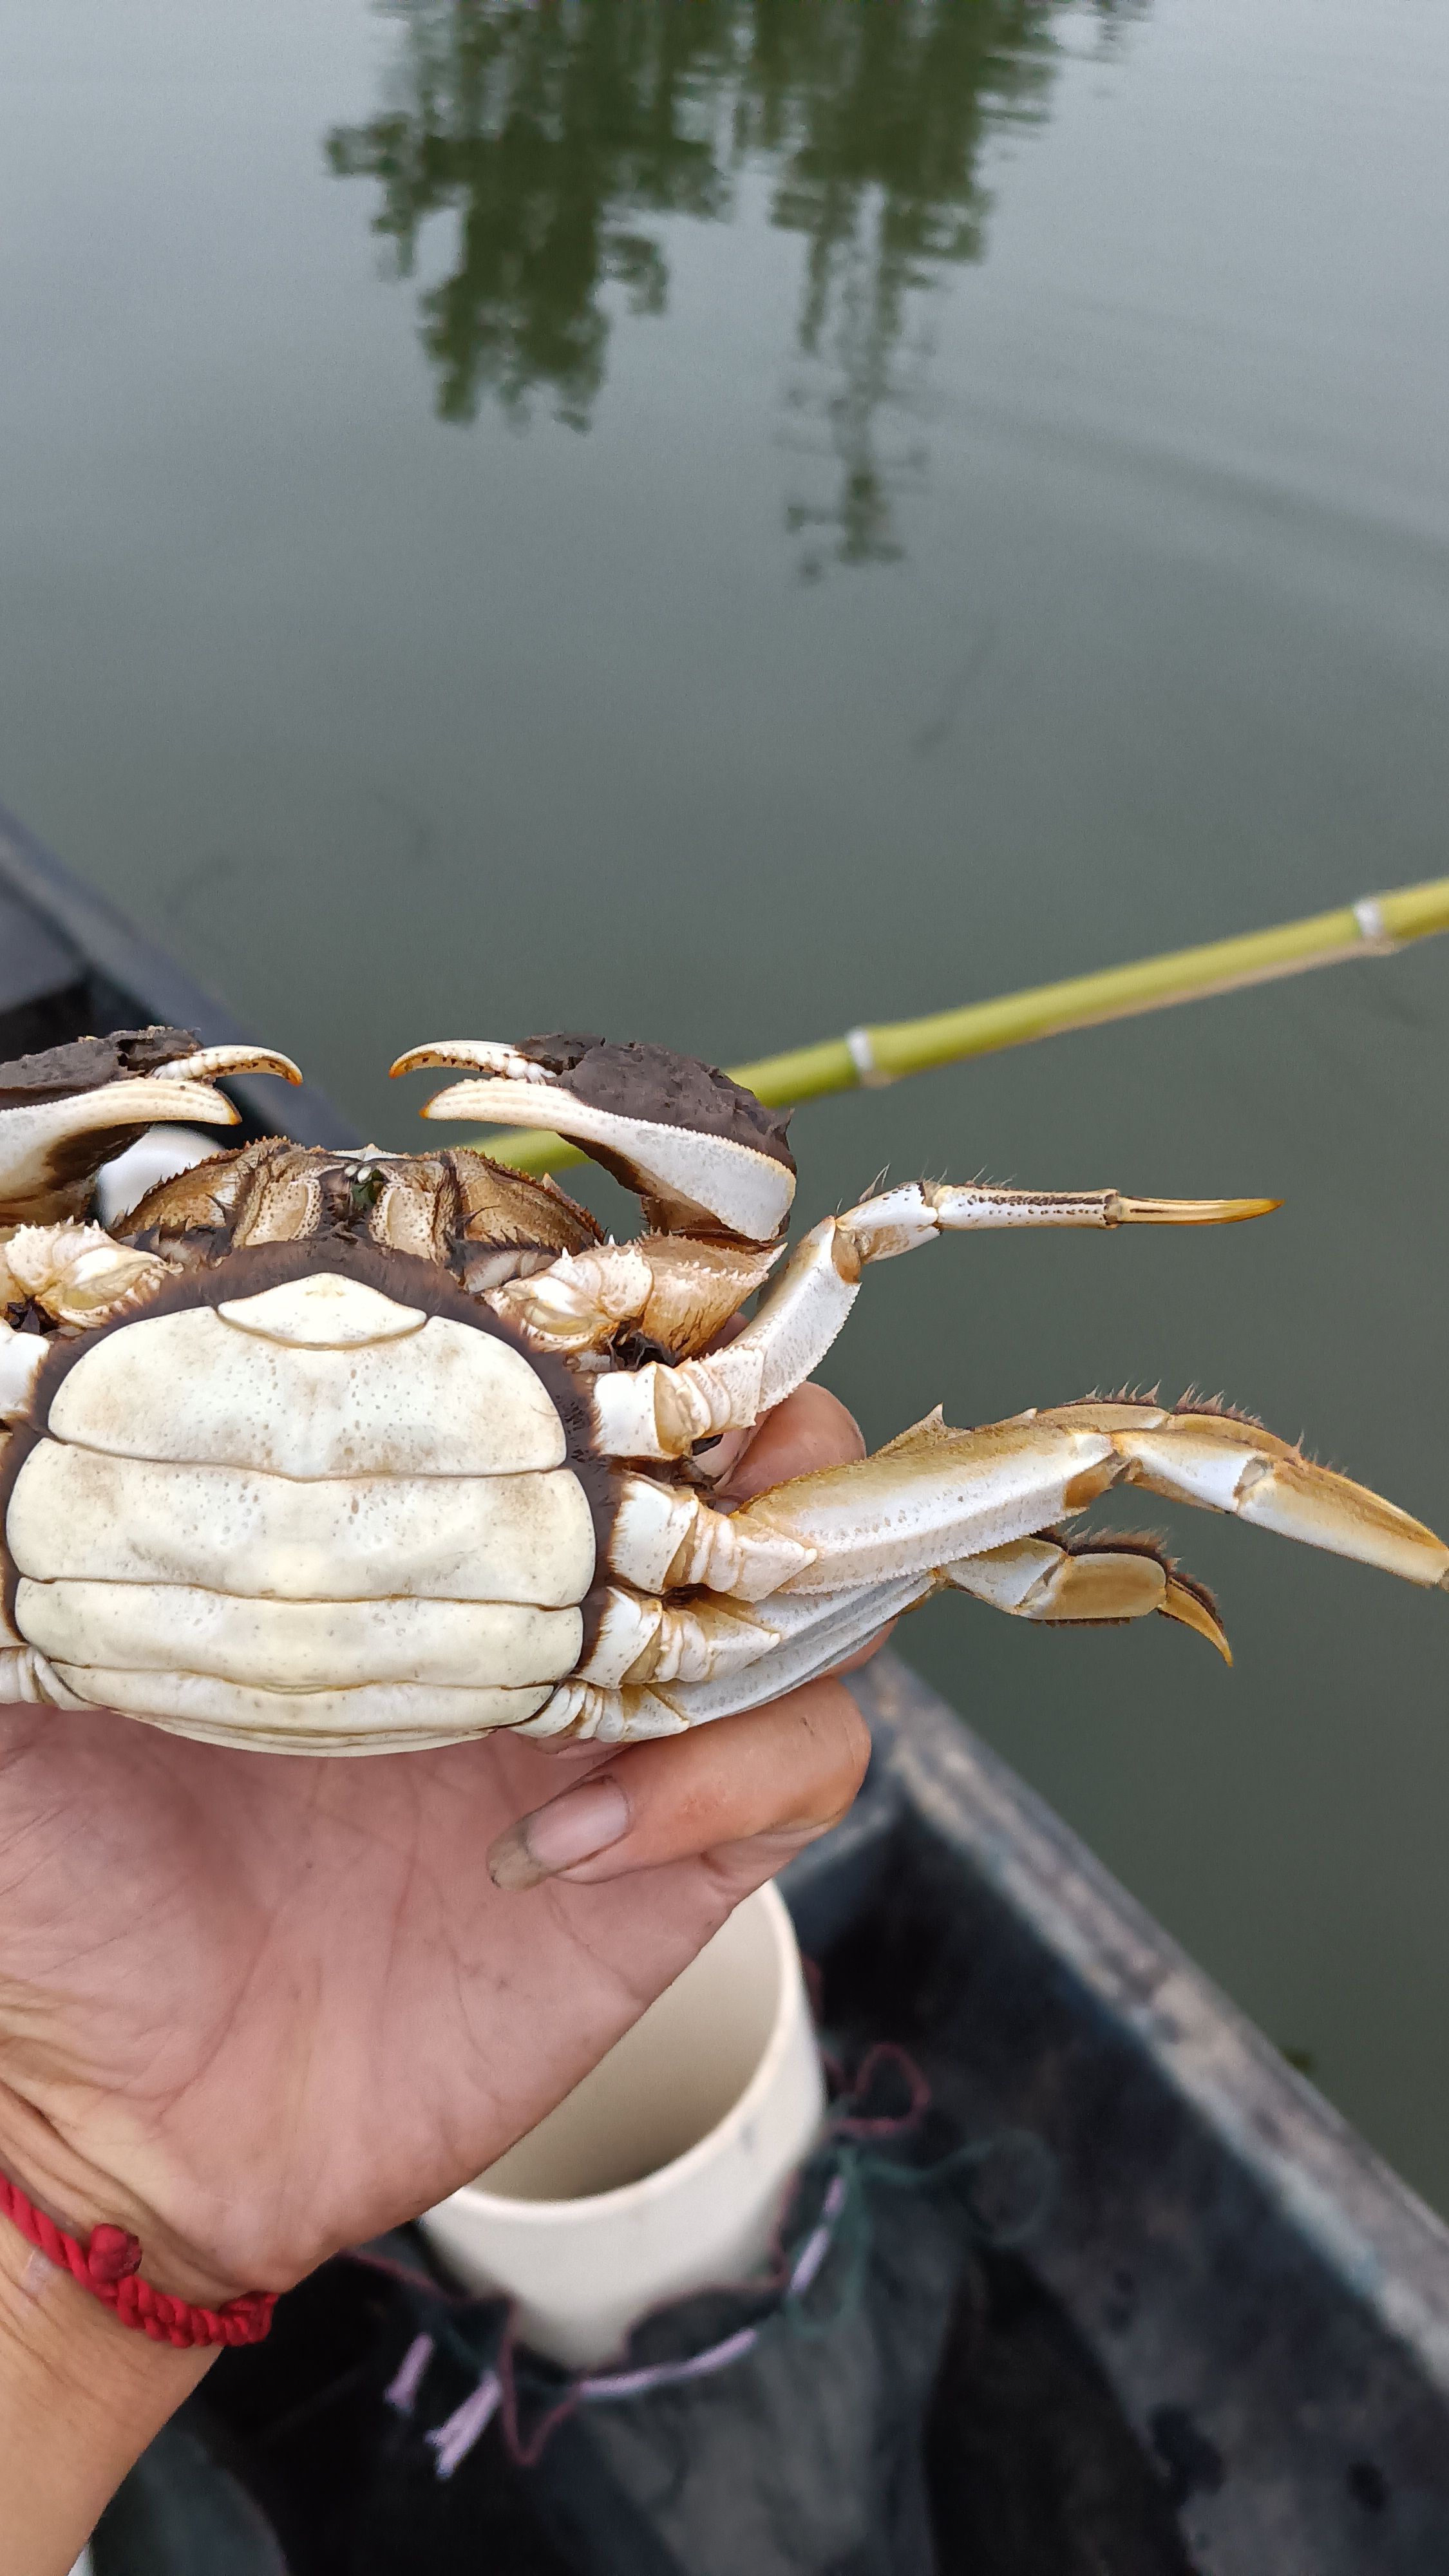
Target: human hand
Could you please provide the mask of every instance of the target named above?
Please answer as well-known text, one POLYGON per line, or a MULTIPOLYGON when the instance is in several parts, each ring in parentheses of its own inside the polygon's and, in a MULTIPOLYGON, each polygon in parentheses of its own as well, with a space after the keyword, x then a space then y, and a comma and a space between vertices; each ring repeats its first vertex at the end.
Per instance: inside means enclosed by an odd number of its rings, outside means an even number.
MULTIPOLYGON (((556 2103, 693 1956, 737 1902, 849 1806, 865 1765, 866 1730, 840 1683, 823 1680, 766 1707, 660 1743, 556 1752, 502 1735, 445 1750, 340 1761, 243 1753, 181 1739, 110 1715, 18 1708, 0 1713, 0 2167, 79 2234, 103 2219, 140 2238, 147 2278, 183 2297, 215 2305, 245 2288, 285 2288, 336 2249, 412 2216, 474 2176, 556 2103)), ((823 1389, 805 1387, 769 1418, 729 1475, 735 1500, 793 1474, 862 1454, 856 1425, 823 1389)))

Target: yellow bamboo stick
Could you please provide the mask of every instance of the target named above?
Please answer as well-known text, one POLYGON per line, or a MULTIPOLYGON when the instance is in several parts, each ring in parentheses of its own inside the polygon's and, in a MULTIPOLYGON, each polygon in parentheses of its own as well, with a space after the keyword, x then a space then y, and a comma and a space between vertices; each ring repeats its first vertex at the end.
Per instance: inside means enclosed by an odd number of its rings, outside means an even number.
MULTIPOLYGON (((877 1085, 972 1056, 1238 989, 1358 957, 1386 956, 1414 939, 1449 930, 1449 877, 1363 899, 1354 905, 1252 933, 1049 984, 906 1022, 876 1025, 731 1069, 732 1076, 770 1105, 792 1105, 852 1087, 877 1085)), ((562 1139, 532 1130, 513 1130, 472 1140, 494 1158, 526 1172, 541 1173, 587 1159, 562 1139)))

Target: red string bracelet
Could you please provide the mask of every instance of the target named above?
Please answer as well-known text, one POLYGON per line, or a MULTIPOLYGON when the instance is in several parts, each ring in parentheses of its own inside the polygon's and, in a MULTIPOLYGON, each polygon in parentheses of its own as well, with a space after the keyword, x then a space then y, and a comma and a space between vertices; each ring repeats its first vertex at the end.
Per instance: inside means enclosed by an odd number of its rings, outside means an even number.
POLYGON ((250 2290, 214 2309, 189 2303, 154 2287, 138 2275, 143 2253, 139 2241, 122 2229, 103 2223, 93 2228, 85 2246, 36 2208, 18 2185, 0 2173, 0 2208, 34 2247, 109 2307, 120 2323, 177 2348, 253 2344, 268 2334, 278 2293, 250 2290))

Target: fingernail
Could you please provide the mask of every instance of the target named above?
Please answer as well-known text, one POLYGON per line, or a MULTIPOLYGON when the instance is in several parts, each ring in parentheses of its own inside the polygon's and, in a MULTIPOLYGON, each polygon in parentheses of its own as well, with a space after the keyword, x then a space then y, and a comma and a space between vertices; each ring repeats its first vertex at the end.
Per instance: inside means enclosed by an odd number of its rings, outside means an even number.
POLYGON ((495 1886, 510 1892, 529 1888, 604 1851, 623 1837, 632 1819, 629 1801, 616 1780, 602 1779, 581 1784, 515 1823, 490 1847, 487 1866, 495 1886))

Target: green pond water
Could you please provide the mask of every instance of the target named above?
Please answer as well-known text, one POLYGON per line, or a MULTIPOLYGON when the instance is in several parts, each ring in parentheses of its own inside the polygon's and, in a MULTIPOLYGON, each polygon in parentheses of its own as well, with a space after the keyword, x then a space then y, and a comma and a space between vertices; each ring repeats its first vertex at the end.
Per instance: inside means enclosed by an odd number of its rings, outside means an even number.
MULTIPOLYGON (((1449 12, 1432 0, 1143 0, 1116 8, 1025 0, 598 0, 591 6, 340 0, 0 0, 0 796, 385 1141, 409 1141, 421 1085, 387 1087, 392 1054, 433 1035, 592 1026, 729 1060, 1308 911, 1449 869, 1449 12)), ((1287 1198, 1281 1216, 1224 1234, 959 1240, 874 1274, 827 1374, 878 1441, 933 1405, 969 1421, 1124 1383, 1216 1389, 1448 1527, 1449 940, 1411 952, 806 1108, 795 1123, 807 1217, 893 1172, 1287 1198)), ((1040 1633, 958 1600, 918 1617, 907 1650, 1416 2183, 1449 2204, 1449 1603, 1220 1520, 1177 1515, 1183 1560, 1219 1590, 1238 1656, 1232 1673, 1182 1629, 1040 1633)))

